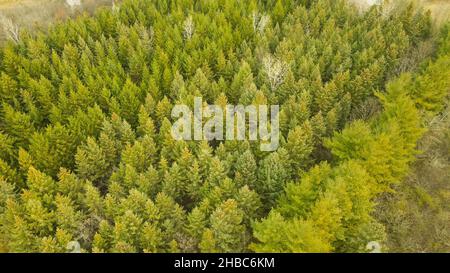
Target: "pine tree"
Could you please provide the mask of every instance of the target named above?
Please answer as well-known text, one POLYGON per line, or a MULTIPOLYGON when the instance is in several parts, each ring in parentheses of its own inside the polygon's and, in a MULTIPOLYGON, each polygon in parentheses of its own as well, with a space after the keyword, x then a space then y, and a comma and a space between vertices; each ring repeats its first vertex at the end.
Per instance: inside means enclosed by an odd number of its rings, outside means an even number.
POLYGON ((104 179, 107 177, 109 171, 109 167, 106 161, 106 157, 102 149, 96 142, 93 138, 88 138, 86 144, 78 148, 75 158, 77 169, 77 174, 83 179, 89 179, 90 181, 102 184, 104 179))
POLYGON ((154 224, 146 222, 143 226, 141 238, 140 237, 141 246, 144 252, 149 253, 154 253, 158 252, 161 248, 163 244, 162 231, 154 224))
POLYGON ((113 235, 113 229, 111 225, 105 220, 101 220, 103 221, 100 221, 98 230, 94 236, 92 246, 93 244, 93 252, 105 252, 109 251, 112 245, 113 235))
POLYGON ((47 127, 44 133, 36 133, 31 137, 30 142, 29 151, 30 155, 33 159, 34 164, 40 169, 52 176, 56 176, 60 167, 68 167, 73 165, 73 157, 67 157, 66 154, 74 154, 75 150, 75 143, 69 131, 64 127, 57 123, 54 127, 47 127))
POLYGON ((285 185, 289 180, 291 176, 290 167, 290 161, 287 152, 284 148, 280 148, 278 151, 269 155, 264 159, 261 162, 260 166, 258 170, 258 178, 256 186, 256 190, 259 194, 263 202, 263 207, 267 209, 272 206, 277 201, 278 197, 282 192, 285 185))
POLYGON ((314 252, 327 252, 331 251, 331 245, 321 237, 316 231, 312 223, 308 221, 298 220, 298 219, 287 221, 278 213, 274 212, 271 212, 267 219, 255 225, 254 236, 258 239, 260 243, 256 243, 250 245, 251 249, 256 252, 291 252, 295 253, 314 252))
POLYGON ((183 197, 185 190, 185 185, 183 185, 182 176, 179 166, 175 162, 170 169, 170 170, 166 172, 163 179, 162 190, 163 192, 174 199, 179 200, 183 197))
POLYGON ((115 220, 115 225, 113 229, 113 240, 114 244, 113 249, 114 252, 134 252, 138 250, 140 234, 142 231, 142 220, 131 211, 129 210, 115 220))
POLYGON ((245 250, 244 248, 246 241, 245 227, 242 224, 244 212, 239 209, 236 201, 231 198, 220 205, 212 214, 210 219, 212 232, 216 241, 217 246, 220 251, 227 252, 241 252, 245 250))
POLYGON ((368 149, 373 141, 373 136, 368 124, 362 121, 356 121, 347 127, 341 132, 334 135, 332 139, 325 142, 328 148, 330 148, 334 156, 340 160, 361 159, 365 159, 368 155, 368 149))
POLYGON ((53 201, 53 196, 56 190, 56 182, 50 177, 44 173, 37 170, 33 167, 30 167, 27 174, 27 182, 28 190, 34 194, 40 200, 46 205, 50 205, 53 201))
POLYGON ((309 122, 305 122, 302 126, 298 126, 289 132, 287 139, 286 148, 289 154, 292 165, 294 169, 299 170, 309 165, 310 161, 310 156, 313 150, 313 134, 311 126, 309 122))
POLYGON ((235 182, 237 187, 241 187, 247 185, 252 188, 256 187, 255 186, 256 180, 256 171, 257 169, 256 162, 250 150, 246 150, 242 155, 240 155, 236 162, 235 169, 235 182))
MULTIPOLYGON (((428 65, 424 71, 416 78, 411 86, 406 86, 403 88, 413 88, 412 94, 418 106, 428 111, 431 111, 435 113, 441 111, 443 106, 441 102, 443 100, 448 96, 448 91, 450 87, 450 81, 448 75, 448 68, 450 65, 450 59, 449 54, 438 57, 438 59, 428 65)), ((405 78, 401 78, 397 81, 401 81, 405 78)))
POLYGON ((152 165, 156 163, 157 155, 156 145, 151 137, 146 136, 141 139, 137 141, 132 145, 127 145, 122 152, 121 159, 121 163, 128 164, 134 167, 139 172, 143 172, 149 168, 152 165))
POLYGON ((250 226, 251 219, 256 219, 260 213, 260 209, 262 206, 260 198, 256 191, 250 190, 248 186, 243 186, 245 187, 240 188, 236 195, 235 199, 238 204, 239 209, 241 209, 244 213, 244 222, 247 227, 250 226))
POLYGON ((201 243, 200 241, 199 247, 202 253, 215 253, 219 252, 216 245, 217 244, 213 233, 211 229, 206 229, 203 233, 201 243))
POLYGON ((206 227, 207 221, 206 215, 197 207, 196 206, 189 214, 187 218, 186 233, 192 238, 193 242, 194 245, 197 246, 201 240, 202 238, 203 233, 206 227))
POLYGON ((234 77, 230 87, 228 91, 229 91, 226 95, 230 102, 234 103, 239 101, 239 97, 244 93, 247 92, 245 88, 250 86, 250 85, 253 81, 253 77, 250 66, 246 62, 242 62, 241 64, 238 72, 234 77))
POLYGON ((139 112, 138 119, 139 125, 137 128, 137 133, 141 136, 146 136, 146 135, 153 139, 155 139, 155 125, 153 120, 148 112, 143 105, 142 107, 141 105, 139 112))
POLYGON ((8 104, 3 104, 2 109, 3 114, 3 118, 2 129, 9 135, 13 137, 16 141, 18 146, 26 147, 29 142, 29 140, 34 131, 34 128, 30 116, 24 113, 17 111, 12 107, 8 104))

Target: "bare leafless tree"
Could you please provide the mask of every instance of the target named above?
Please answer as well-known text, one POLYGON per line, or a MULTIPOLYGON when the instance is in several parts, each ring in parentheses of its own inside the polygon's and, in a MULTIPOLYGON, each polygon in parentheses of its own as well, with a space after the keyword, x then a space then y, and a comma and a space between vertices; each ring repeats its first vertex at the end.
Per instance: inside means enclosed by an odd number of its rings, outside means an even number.
POLYGON ((261 15, 257 12, 253 12, 252 16, 253 22, 253 27, 255 32, 263 33, 266 27, 270 20, 270 18, 268 15, 264 15, 266 14, 261 15))
POLYGON ((190 16, 184 21, 183 28, 184 26, 183 35, 186 40, 187 40, 191 39, 193 35, 194 31, 194 24, 191 16, 190 16))
POLYGON ((19 26, 12 21, 12 19, 7 17, 2 14, 0 14, 0 22, 3 28, 5 34, 7 38, 11 40, 15 43, 17 44, 20 40, 20 30, 19 26))
POLYGON ((288 70, 288 64, 285 62, 272 56, 272 55, 268 54, 263 59, 263 68, 269 80, 270 86, 272 90, 274 90, 280 86, 284 81, 285 76, 288 70))
POLYGON ((113 12, 118 12, 119 11, 119 7, 120 6, 116 5, 116 1, 114 0, 112 0, 112 8, 113 12))
POLYGON ((68 7, 75 8, 79 6, 81 6, 81 1, 79 0, 66 0, 66 4, 70 6, 68 7))

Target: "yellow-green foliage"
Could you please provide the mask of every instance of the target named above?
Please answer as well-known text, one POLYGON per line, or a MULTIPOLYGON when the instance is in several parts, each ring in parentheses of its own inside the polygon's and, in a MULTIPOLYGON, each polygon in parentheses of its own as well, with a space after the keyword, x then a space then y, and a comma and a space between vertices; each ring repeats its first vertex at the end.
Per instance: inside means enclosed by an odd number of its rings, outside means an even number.
MULTIPOLYGON (((295 252, 364 251, 364 243, 373 240, 383 241, 386 236, 381 225, 373 217, 376 195, 391 190, 395 183, 401 182, 408 173, 409 167, 417 153, 416 145, 424 131, 421 127, 422 122, 430 114, 434 115, 448 103, 450 66, 442 64, 443 60, 448 60, 450 53, 443 42, 437 58, 426 64, 424 69, 415 75, 403 75, 386 85, 386 91, 377 93, 383 107, 383 111, 367 123, 363 121, 355 121, 324 143, 330 148, 337 166, 331 167, 327 163, 314 167, 297 182, 288 183, 285 188, 285 193, 266 219, 256 223, 254 227, 254 236, 260 241, 250 246, 253 250, 264 252, 295 252), (431 100, 429 104, 424 104, 424 98, 432 96, 440 99, 431 100), (273 226, 277 227, 284 232, 278 232, 273 226), (434 81, 425 81, 431 77, 434 81), (305 240, 299 242, 297 238, 305 240), (308 240, 312 235, 314 239, 308 240)), ((440 208, 429 194, 417 187, 413 191, 422 206, 428 206, 434 209, 440 208)), ((448 41, 448 28, 444 28, 443 41, 448 41)), ((379 218, 389 221, 381 210, 379 218)), ((393 233, 396 237, 401 231, 394 229, 393 233)))
MULTIPOLYGON (((85 252, 198 252, 293 251, 297 252, 362 251, 368 241, 384 239, 383 227, 373 219, 374 198, 404 177, 416 152, 416 143, 422 132, 420 112, 440 110, 441 90, 432 90, 422 96, 404 87, 403 78, 386 85, 386 79, 395 73, 402 59, 431 36, 430 16, 415 10, 413 5, 402 6, 392 11, 396 16, 384 17, 377 6, 363 14, 343 0, 200 1, 126 0, 116 9, 103 8, 92 16, 86 14, 50 27, 45 33, 22 31, 19 39, 4 44, 0 54, 0 250, 12 252, 65 252, 69 241, 78 241, 85 252), (207 103, 280 105, 280 148, 274 153, 260 152, 258 141, 177 141, 171 137, 171 109, 176 104, 192 105, 194 96, 202 96, 207 103), (382 112, 367 122, 348 123, 352 110, 373 99, 376 94, 383 107, 382 112), (271 65, 275 63, 283 68, 277 74, 271 65)), ((411 87, 427 85, 427 74, 440 69, 432 67, 411 78, 411 87)))

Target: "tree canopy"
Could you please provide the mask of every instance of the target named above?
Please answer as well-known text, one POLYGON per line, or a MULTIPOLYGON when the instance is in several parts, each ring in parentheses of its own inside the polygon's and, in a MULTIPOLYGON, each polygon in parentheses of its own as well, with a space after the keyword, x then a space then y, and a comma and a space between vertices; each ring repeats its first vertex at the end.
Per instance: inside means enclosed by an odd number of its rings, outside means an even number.
POLYGON ((20 41, 7 43, 0 53, 0 252, 65 252, 69 241, 79 241, 83 252, 319 252, 363 252, 368 241, 385 239, 385 228, 372 216, 376 197, 404 178, 417 152, 416 143, 423 133, 422 118, 440 112, 449 93, 449 27, 439 40, 439 50, 415 71, 397 75, 403 61, 432 36, 431 16, 415 8, 413 4, 398 7, 387 14, 380 5, 362 12, 344 0, 194 1, 187 0, 167 1, 126 0, 114 9, 101 8, 92 16, 86 14, 54 25, 45 32, 22 32, 20 41), (211 104, 257 104, 263 101, 271 105, 280 105, 280 148, 274 152, 260 152, 259 141, 177 141, 170 135, 172 107, 177 104, 192 105, 196 95, 211 104), (368 109, 372 100, 380 104, 380 110, 368 109), (367 118, 354 118, 357 111, 365 111, 367 118))

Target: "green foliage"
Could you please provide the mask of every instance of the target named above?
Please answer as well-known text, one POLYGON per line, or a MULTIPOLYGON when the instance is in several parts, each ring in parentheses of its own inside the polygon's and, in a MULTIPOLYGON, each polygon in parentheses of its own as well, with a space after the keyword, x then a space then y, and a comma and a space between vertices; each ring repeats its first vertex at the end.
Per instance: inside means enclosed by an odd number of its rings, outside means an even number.
POLYGON ((217 249, 221 252, 236 252, 244 250, 247 238, 246 237, 244 224, 242 225, 244 213, 241 209, 238 208, 236 201, 229 199, 220 205, 211 215, 210 220, 213 237, 216 241, 217 249))
MULTIPOLYGON (((85 252, 239 252, 252 251, 303 252, 362 251, 366 242, 384 238, 383 230, 372 216, 375 197, 405 176, 416 151, 416 143, 422 132, 420 113, 426 111, 433 113, 442 109, 441 101, 448 95, 448 54, 442 52, 417 75, 401 78, 386 85, 386 81, 396 70, 402 59, 430 36, 430 17, 409 7, 395 9, 392 16, 385 18, 377 7, 362 14, 343 0, 291 1, 170 1, 124 0, 116 11, 104 8, 89 16, 85 15, 56 24, 43 33, 22 36, 19 44, 8 43, 2 48, 0 58, 0 252, 65 252, 69 241, 78 241, 85 252), (176 141, 171 135, 173 105, 182 103, 192 106, 194 96, 202 96, 207 103, 230 104, 280 104, 280 149, 271 153, 260 152, 258 143, 241 141, 176 141), (351 111, 376 94, 385 110, 368 122, 357 121, 347 125, 351 111)), ((447 39, 440 39, 441 48, 447 48, 447 39)))
MULTIPOLYGON (((435 113, 441 109, 444 105, 431 97, 443 99, 448 96, 447 78, 440 78, 442 74, 448 74, 448 68, 440 67, 434 70, 449 55, 441 54, 412 80, 410 75, 404 75, 387 84, 385 93, 376 93, 383 106, 383 111, 368 122, 358 120, 349 124, 340 132, 335 132, 332 138, 325 141, 325 145, 331 149, 335 165, 331 166, 326 162, 312 168, 302 176, 300 181, 288 183, 285 187, 285 191, 267 218, 254 224, 254 235, 259 241, 251 245, 251 249, 262 252, 320 252, 324 251, 355 252, 363 252, 366 243, 373 240, 382 241, 387 238, 383 226, 373 218, 376 197, 379 193, 390 191, 393 185, 404 179, 417 152, 416 145, 423 132, 421 121, 429 115, 420 115, 420 110, 435 113), (430 105, 425 104, 423 99, 429 95, 430 105), (434 77, 436 82, 425 80, 434 77)), ((415 191, 430 206, 435 206, 429 196, 420 191, 415 191)), ((388 221, 382 211, 378 218, 388 221)), ((392 216, 394 204, 389 204, 392 216)), ((395 237, 403 230, 395 230, 395 237)))
POLYGON ((450 235, 446 226, 448 221, 449 209, 448 205, 450 196, 448 188, 449 168, 449 117, 448 96, 449 92, 448 77, 442 76, 449 73, 449 66, 444 67, 440 66, 450 57, 450 50, 448 42, 450 38, 448 24, 443 28, 439 38, 439 45, 437 57, 434 61, 427 61, 418 75, 413 75, 409 85, 417 104, 423 112, 428 126, 427 131, 417 146, 421 151, 420 156, 405 180, 405 182, 395 187, 395 194, 387 194, 383 201, 379 203, 376 215, 380 222, 384 224, 388 232, 387 245, 390 251, 397 252, 449 252, 449 246, 444 243, 448 241, 450 235))

